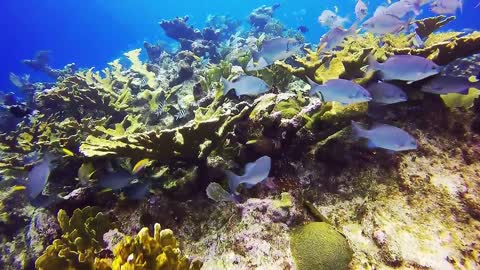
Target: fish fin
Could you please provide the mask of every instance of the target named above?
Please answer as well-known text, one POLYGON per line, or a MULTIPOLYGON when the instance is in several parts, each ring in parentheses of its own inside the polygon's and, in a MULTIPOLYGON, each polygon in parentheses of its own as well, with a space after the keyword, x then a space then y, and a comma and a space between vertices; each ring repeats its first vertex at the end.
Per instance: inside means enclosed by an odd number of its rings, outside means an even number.
POLYGON ((237 192, 236 190, 241 183, 242 179, 241 176, 239 176, 230 171, 227 170, 225 173, 226 173, 228 179, 228 183, 229 187, 231 193, 236 194, 237 192))
POLYGON ((365 130, 359 125, 359 123, 352 120, 351 123, 352 133, 353 131, 354 136, 358 138, 360 137, 364 137, 365 130))
POLYGON ((269 65, 265 58, 264 57, 260 57, 258 61, 258 64, 257 65, 261 67, 265 66, 265 67, 269 65))
POLYGON ((222 77, 220 78, 222 79, 220 79, 223 86, 223 94, 225 95, 230 91, 228 90, 232 89, 231 84, 229 81, 222 77))
POLYGON ((463 90, 458 92, 458 94, 467 95, 469 92, 469 88, 467 88, 463 90))
POLYGON ((370 149, 378 148, 377 147, 372 141, 373 140, 368 140, 367 147, 370 149))
POLYGON ((380 67, 380 63, 378 63, 372 54, 369 54, 368 57, 368 61, 369 65, 368 66, 367 71, 371 70, 374 71, 379 70, 380 67))
POLYGON ((319 85, 317 83, 312 80, 307 76, 306 77, 307 81, 309 85, 313 87, 319 85))

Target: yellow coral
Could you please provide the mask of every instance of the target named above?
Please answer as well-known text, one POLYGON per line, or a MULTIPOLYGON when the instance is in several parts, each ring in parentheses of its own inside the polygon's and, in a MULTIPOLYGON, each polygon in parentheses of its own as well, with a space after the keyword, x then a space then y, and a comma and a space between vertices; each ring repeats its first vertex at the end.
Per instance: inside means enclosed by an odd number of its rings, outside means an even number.
MULTIPOLYGON (((111 269, 116 270, 127 270, 131 269, 138 270, 196 270, 201 268, 203 262, 196 260, 190 262, 186 256, 182 254, 179 248, 178 242, 174 236, 172 231, 168 229, 162 230, 160 224, 156 223, 154 227, 154 237, 150 236, 148 228, 142 228, 138 234, 134 238, 127 236, 114 248, 114 258, 111 269)), ((98 261, 100 262, 104 263, 104 261, 98 261)))
POLYGON ((141 54, 141 49, 137 49, 131 51, 124 54, 130 61, 132 65, 131 66, 131 70, 140 74, 146 77, 148 86, 152 88, 156 88, 157 84, 155 80, 155 73, 152 72, 147 70, 147 65, 142 63, 140 59, 139 58, 140 52, 141 54))
POLYGON ((83 270, 94 269, 95 254, 101 250, 101 246, 103 234, 108 231, 110 224, 107 217, 100 212, 94 207, 86 207, 82 209, 76 209, 70 219, 64 210, 59 210, 57 218, 63 233, 62 237, 53 241, 53 242, 35 262, 35 267, 40 270, 65 269, 72 270, 76 269, 83 270))

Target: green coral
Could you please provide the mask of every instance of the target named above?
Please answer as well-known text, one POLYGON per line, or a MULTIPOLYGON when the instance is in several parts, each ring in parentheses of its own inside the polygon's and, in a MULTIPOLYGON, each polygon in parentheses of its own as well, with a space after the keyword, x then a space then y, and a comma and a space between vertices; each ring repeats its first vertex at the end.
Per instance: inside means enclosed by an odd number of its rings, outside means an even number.
POLYGON ((309 120, 306 125, 306 129, 311 129, 323 130, 327 128, 350 125, 350 120, 365 114, 368 109, 368 103, 359 103, 347 105, 343 105, 337 102, 328 102, 323 105, 320 111, 311 116, 309 120))
POLYGON ((291 236, 291 248, 297 270, 340 270, 347 269, 353 255, 353 252, 349 246, 347 241, 343 235, 336 231, 334 227, 324 222, 313 222, 302 226, 292 231, 291 236))
POLYGON ((52 245, 48 246, 42 255, 35 261, 35 267, 40 270, 63 269, 94 269, 94 263, 96 254, 102 249, 102 240, 103 234, 109 230, 111 225, 108 218, 95 207, 86 207, 82 209, 76 209, 70 218, 64 210, 60 210, 57 217, 62 233, 61 238, 53 240, 52 245))
POLYGON ((96 259, 97 269, 130 270, 198 270, 202 267, 203 263, 199 260, 190 261, 181 251, 177 240, 170 229, 161 230, 161 226, 157 223, 154 227, 154 236, 150 236, 148 228, 142 228, 136 237, 127 236, 115 247, 113 252, 115 257, 110 268, 107 260, 96 259))

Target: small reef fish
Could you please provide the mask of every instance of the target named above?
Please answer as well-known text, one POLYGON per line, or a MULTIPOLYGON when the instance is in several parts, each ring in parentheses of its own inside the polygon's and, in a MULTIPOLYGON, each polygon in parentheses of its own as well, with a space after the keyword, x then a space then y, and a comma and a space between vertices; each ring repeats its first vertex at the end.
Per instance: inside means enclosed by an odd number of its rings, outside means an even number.
POLYGON ((381 6, 379 6, 375 12, 374 16, 376 16, 382 14, 386 14, 393 15, 399 18, 403 18, 408 14, 412 12, 416 16, 420 14, 421 8, 421 1, 419 0, 402 0, 392 4, 387 7, 381 6))
POLYGON ((377 104, 384 105, 392 104, 407 101, 408 98, 406 93, 402 89, 395 85, 384 82, 378 82, 368 85, 367 89, 372 96, 372 102, 377 104))
POLYGON ((237 193, 237 189, 240 184, 245 184, 246 187, 249 188, 263 181, 268 177, 271 167, 271 158, 268 156, 263 156, 258 159, 252 163, 247 163, 245 166, 245 171, 244 175, 239 176, 230 171, 226 171, 230 191, 235 194, 237 193))
POLYGON ((137 174, 139 173, 148 166, 150 165, 150 160, 148 159, 143 159, 139 161, 134 165, 134 166, 132 170, 132 174, 137 174))
MULTIPOLYGON (((466 77, 442 76, 438 76, 433 78, 427 82, 421 87, 421 91, 429 93, 438 94, 442 94, 440 95, 453 93, 464 94, 468 94, 468 89, 473 88, 480 89, 480 81, 472 82, 466 77)), ((480 79, 480 73, 477 77, 477 79, 480 79)))
POLYGON ((324 10, 318 18, 318 22, 323 26, 330 28, 339 27, 343 26, 348 20, 348 19, 339 16, 334 12, 330 10, 324 10))
POLYGON ((102 177, 99 183, 101 187, 113 190, 119 190, 129 185, 135 178, 135 177, 125 171, 118 171, 116 172, 110 173, 102 177))
POLYGON ((83 163, 80 167, 78 171, 78 178, 79 182, 83 184, 87 184, 89 180, 90 180, 92 176, 96 171, 92 163, 83 163))
POLYGON ((151 184, 149 183, 138 182, 133 184, 132 184, 125 188, 124 193, 127 199, 134 201, 139 201, 145 199, 150 191, 151 184))
POLYGON ((300 26, 296 29, 302 33, 305 33, 309 31, 309 30, 306 26, 302 25, 300 26))
POLYGON ((34 199, 41 194, 46 185, 52 169, 53 168, 52 163, 55 158, 52 154, 46 153, 40 163, 34 166, 28 175, 28 181, 26 185, 27 193, 30 200, 34 199))
POLYGON ((440 14, 455 14, 458 8, 462 13, 463 5, 463 1, 461 0, 437 0, 432 3, 431 2, 430 8, 433 13, 440 14))
POLYGON ((356 24, 354 24, 350 29, 346 30, 341 27, 334 27, 321 37, 320 42, 320 46, 323 46, 322 50, 332 50, 342 45, 342 44, 348 36, 351 36, 356 34, 356 24))
POLYGON ((263 42, 261 48, 259 52, 252 52, 252 58, 247 65, 246 70, 249 71, 255 71, 263 69, 271 65, 278 60, 283 60, 288 58, 300 52, 301 48, 303 47, 303 43, 295 39, 291 38, 274 38, 263 42))
POLYGON ((223 202, 227 201, 236 202, 235 196, 227 191, 219 184, 215 182, 211 182, 207 187, 206 191, 207 197, 217 202, 223 202))
POLYGON ((363 102, 367 102, 372 100, 371 94, 364 88, 358 84, 355 83, 348 80, 340 79, 335 79, 327 81, 324 85, 320 85, 308 79, 311 87, 310 92, 311 96, 320 94, 324 102, 335 101, 341 103, 345 105, 350 104, 363 102))
POLYGON ((368 7, 366 5, 362 0, 358 0, 356 5, 355 7, 355 11, 356 17, 358 21, 362 21, 367 15, 368 11, 368 7))
POLYGON ((254 76, 240 76, 236 81, 231 82, 221 77, 221 81, 223 85, 223 91, 226 95, 231 89, 235 89, 235 94, 239 97, 243 95, 256 96, 264 93, 268 91, 269 87, 266 82, 261 79, 254 76))
POLYGON ((383 35, 387 33, 391 33, 396 34, 405 29, 407 29, 410 24, 410 21, 404 21, 400 18, 394 15, 388 14, 378 14, 363 22, 362 26, 365 30, 374 34, 383 35))
POLYGON ((351 123, 353 132, 356 137, 360 138, 364 138, 368 140, 368 148, 380 148, 392 151, 404 151, 417 149, 417 144, 415 139, 410 134, 403 130, 399 128, 390 125, 382 124, 378 124, 374 126, 369 130, 362 128, 357 122, 353 121, 351 123))
POLYGON ((73 157, 74 155, 74 153, 68 149, 66 148, 62 148, 62 151, 65 155, 73 157))
POLYGON ((369 59, 369 70, 380 71, 381 77, 385 80, 398 80, 410 82, 418 81, 437 74, 441 71, 441 67, 437 65, 431 60, 419 56, 409 55, 397 55, 390 57, 383 63, 378 63, 370 54, 369 59))

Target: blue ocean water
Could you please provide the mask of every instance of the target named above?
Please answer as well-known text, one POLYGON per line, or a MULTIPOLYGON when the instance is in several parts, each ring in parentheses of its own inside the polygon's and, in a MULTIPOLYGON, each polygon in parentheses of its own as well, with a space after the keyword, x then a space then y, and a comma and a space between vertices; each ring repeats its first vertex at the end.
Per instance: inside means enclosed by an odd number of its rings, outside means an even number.
MULTIPOLYGON (((61 69, 66 64, 74 62, 81 68, 95 67, 101 69, 110 61, 122 56, 123 52, 142 47, 144 41, 155 42, 162 40, 173 44, 177 43, 166 37, 158 24, 159 20, 188 15, 190 24, 197 28, 201 28, 209 14, 222 15, 229 15, 247 24, 247 17, 253 9, 262 5, 281 4, 280 9, 275 13, 275 17, 288 27, 295 29, 302 24, 311 30, 305 34, 307 41, 315 43, 327 29, 318 24, 317 18, 323 10, 338 8, 338 14, 351 20, 355 19, 354 8, 356 1, 352 0, 342 1, 332 1, 286 0, 282 1, 202 0, 198 1, 186 0, 124 0, 120 1, 108 0, 77 1, 71 0, 61 1, 49 0, 20 0, 16 1, 0 1, 0 25, 1 29, 0 56, 2 63, 0 67, 0 91, 15 91, 15 86, 7 79, 10 72, 17 74, 31 74, 31 81, 49 81, 46 76, 30 69, 21 63, 21 59, 32 59, 37 51, 46 50, 51 52, 50 66, 61 69)), ((476 0, 465 0, 463 12, 458 14, 458 18, 449 24, 447 29, 480 29, 480 21, 477 17, 480 13, 480 8, 472 8, 477 4, 476 0)), ((376 6, 385 3, 385 1, 373 0, 368 2, 370 15, 376 6)), ((432 16, 427 9, 420 17, 432 16)))

